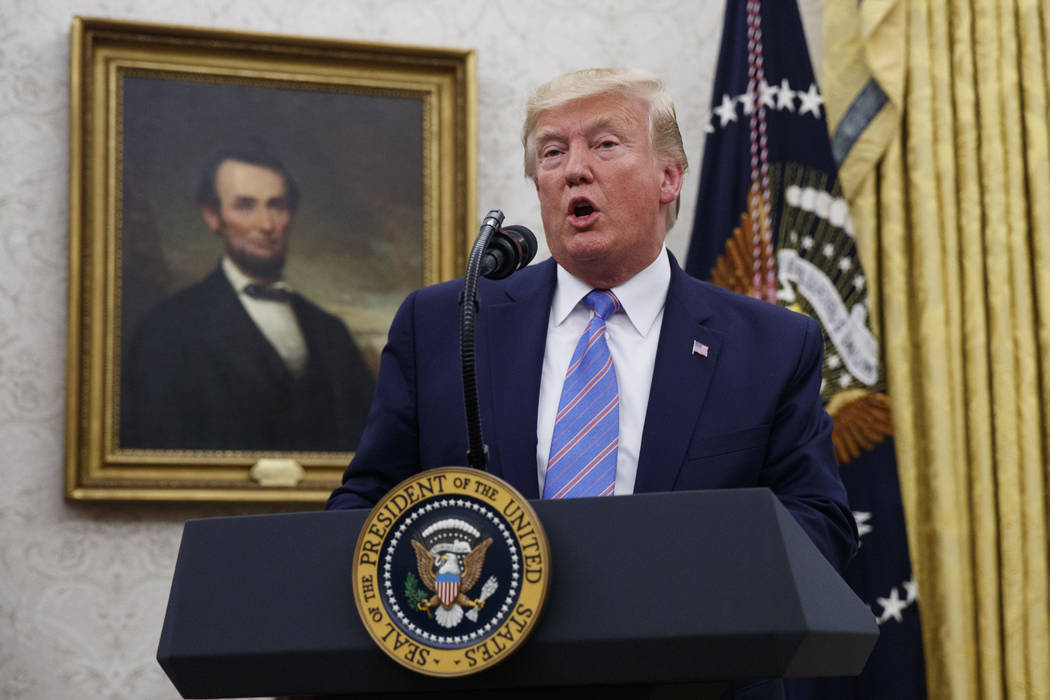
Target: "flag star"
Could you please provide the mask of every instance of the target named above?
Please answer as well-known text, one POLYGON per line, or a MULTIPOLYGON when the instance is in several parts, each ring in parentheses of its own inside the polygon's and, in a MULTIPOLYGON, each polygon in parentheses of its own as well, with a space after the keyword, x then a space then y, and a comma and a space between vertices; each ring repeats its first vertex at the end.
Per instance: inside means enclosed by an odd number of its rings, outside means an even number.
POLYGON ((853 513, 858 529, 858 534, 862 537, 867 534, 871 533, 873 529, 870 523, 872 516, 872 512, 854 511, 853 513))
POLYGON ((784 78, 781 83, 778 89, 778 97, 777 110, 785 108, 793 112, 795 111, 794 102, 795 91, 792 90, 787 78, 784 78))
POLYGON ((820 108, 824 101, 816 85, 812 82, 808 92, 797 91, 796 94, 800 101, 799 112, 800 116, 810 111, 816 118, 820 119, 820 108))
POLYGON ((802 248, 808 251, 815 243, 814 239, 810 236, 807 236, 802 239, 802 248))
POLYGON ((777 98, 778 88, 775 86, 770 86, 764 78, 759 85, 759 101, 761 105, 768 107, 772 109, 776 107, 775 99, 777 98))
POLYGON ((792 244, 797 244, 798 240, 798 234, 796 231, 792 231, 789 236, 789 239, 792 244))
POLYGON ((714 109, 715 114, 720 118, 720 126, 726 126, 728 122, 737 120, 737 117, 734 100, 727 95, 729 94, 724 94, 721 105, 714 109))
POLYGON ((842 364, 841 358, 836 354, 831 354, 827 356, 826 361, 827 366, 832 369, 838 369, 842 364))
POLYGON ((852 262, 849 257, 843 257, 840 261, 838 265, 839 269, 844 273, 848 271, 852 266, 852 262))
POLYGON ((917 600, 917 582, 913 579, 906 581, 902 583, 906 596, 906 602, 910 604, 917 600))
POLYGON ((865 286, 865 280, 863 275, 858 275, 853 279, 853 284, 858 290, 862 290, 865 286))
POLYGON ((715 129, 711 119, 712 116, 710 112, 709 112, 704 115, 703 121, 704 123, 704 130, 705 134, 711 134, 715 132, 715 129))
POLYGON ((755 97, 753 93, 748 92, 737 97, 743 107, 743 113, 747 115, 751 114, 755 106, 755 97))
POLYGON ((845 388, 851 383, 853 379, 851 374, 849 372, 845 372, 839 376, 838 381, 841 387, 845 388))
POLYGON ((831 257, 834 253, 834 247, 830 242, 823 247, 822 252, 825 257, 831 257))
POLYGON ((885 622, 891 617, 898 622, 903 622, 901 613, 907 607, 908 603, 900 598, 896 586, 891 591, 889 598, 877 597, 877 602, 882 606, 883 610, 882 614, 879 618, 879 622, 885 622))

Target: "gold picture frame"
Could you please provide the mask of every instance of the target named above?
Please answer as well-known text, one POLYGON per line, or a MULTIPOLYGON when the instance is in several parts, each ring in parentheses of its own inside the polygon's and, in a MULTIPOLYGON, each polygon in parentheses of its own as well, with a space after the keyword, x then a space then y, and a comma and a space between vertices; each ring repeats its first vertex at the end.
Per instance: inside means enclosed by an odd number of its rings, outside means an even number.
MULTIPOLYGON (((153 389, 149 404, 136 394, 207 342, 188 340, 182 322, 155 318, 186 290, 224 272, 219 260, 231 250, 224 219, 209 230, 199 194, 207 160, 234 140, 262 144, 281 156, 286 188, 300 192, 292 212, 285 277, 295 295, 321 310, 319 317, 342 321, 359 348, 362 361, 374 375, 386 329, 401 298, 411 289, 461 275, 476 224, 476 75, 474 51, 387 45, 76 17, 71 32, 70 241, 65 496, 74 500, 324 502, 353 453, 344 442, 273 442, 268 428, 248 437, 201 438, 197 429, 171 418, 184 393, 201 401, 193 409, 198 420, 205 412, 204 393, 227 397, 231 426, 239 426, 253 400, 233 396, 241 385, 227 377, 190 389, 204 371, 153 389), (154 327, 180 330, 166 340, 140 341, 154 327), (180 432, 158 438, 152 434, 178 424, 180 432), (149 429, 141 427, 162 414, 149 429)), ((216 170, 211 171, 212 190, 218 193, 216 170)), ((194 296, 196 308, 213 308, 194 296)))

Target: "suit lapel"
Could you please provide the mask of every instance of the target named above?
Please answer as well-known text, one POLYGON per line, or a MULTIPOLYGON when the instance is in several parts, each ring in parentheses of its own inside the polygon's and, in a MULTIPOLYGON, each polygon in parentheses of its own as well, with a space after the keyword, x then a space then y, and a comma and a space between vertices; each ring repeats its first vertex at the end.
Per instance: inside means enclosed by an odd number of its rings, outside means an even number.
POLYGON ((555 281, 555 263, 549 260, 518 273, 499 286, 483 290, 482 309, 478 323, 483 328, 486 347, 479 349, 478 355, 484 358, 488 366, 487 390, 483 388, 481 394, 488 397, 489 417, 483 425, 490 448, 497 446, 496 458, 490 462, 490 469, 515 486, 528 498, 539 498, 536 465, 536 435, 539 389, 549 316, 555 281))
POLYGON ((710 309, 702 297, 702 290, 678 267, 672 256, 672 275, 666 303, 641 444, 635 488, 636 493, 670 491, 673 487, 698 421, 721 351, 723 340, 720 333, 701 324, 710 316, 710 309), (694 342, 706 347, 706 358, 702 346, 694 353, 694 342))
POLYGON ((214 346, 211 350, 219 357, 237 357, 238 371, 255 373, 276 385, 287 385, 293 381, 292 375, 275 349, 245 310, 235 291, 220 268, 205 279, 214 302, 205 312, 210 320, 208 324, 214 346))

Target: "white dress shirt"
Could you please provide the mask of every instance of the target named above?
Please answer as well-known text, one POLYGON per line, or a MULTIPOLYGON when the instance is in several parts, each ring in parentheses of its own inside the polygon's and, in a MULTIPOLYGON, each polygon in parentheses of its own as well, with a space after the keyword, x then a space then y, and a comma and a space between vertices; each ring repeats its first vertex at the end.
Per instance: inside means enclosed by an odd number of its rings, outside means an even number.
MULTIPOLYGON (((274 300, 253 298, 244 292, 245 288, 254 281, 240 270, 228 257, 224 256, 221 264, 227 278, 238 293, 238 297, 247 312, 296 378, 302 377, 308 361, 308 350, 306 342, 290 303, 274 300)), ((283 281, 279 281, 271 286, 281 289, 290 289, 283 281)))
MULTIPOLYGON (((614 494, 633 494, 641 441, 663 315, 671 275, 670 262, 664 249, 655 261, 627 282, 612 289, 623 307, 606 321, 606 338, 612 358, 620 395, 620 431, 614 494)), ((537 468, 540 494, 542 493, 554 426, 564 380, 572 354, 592 315, 592 311, 582 300, 593 288, 570 274, 559 265, 557 269, 557 282, 550 312, 540 387, 537 426, 537 468)))

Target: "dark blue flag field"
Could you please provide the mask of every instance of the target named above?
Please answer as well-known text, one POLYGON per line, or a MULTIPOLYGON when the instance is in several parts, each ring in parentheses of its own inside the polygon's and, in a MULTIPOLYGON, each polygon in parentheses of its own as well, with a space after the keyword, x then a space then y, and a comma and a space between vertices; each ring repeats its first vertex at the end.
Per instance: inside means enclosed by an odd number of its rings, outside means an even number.
POLYGON ((820 322, 824 335, 823 401, 834 422, 833 445, 861 535, 861 549, 845 573, 848 581, 879 621, 880 639, 861 677, 788 682, 789 698, 860 698, 906 700, 926 697, 916 586, 912 577, 894 453, 890 410, 877 340, 871 331, 867 282, 858 255, 848 206, 838 182, 821 97, 813 72, 796 4, 790 0, 728 0, 709 118, 696 215, 686 267, 691 275, 813 316, 820 322))

